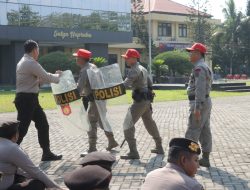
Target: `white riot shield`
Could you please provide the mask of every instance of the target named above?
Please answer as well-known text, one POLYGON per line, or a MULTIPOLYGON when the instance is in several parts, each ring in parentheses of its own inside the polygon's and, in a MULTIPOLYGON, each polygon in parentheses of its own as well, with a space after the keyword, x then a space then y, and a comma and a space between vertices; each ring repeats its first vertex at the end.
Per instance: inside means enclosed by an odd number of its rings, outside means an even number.
MULTIPOLYGON (((126 92, 124 84, 123 86, 123 81, 120 69, 118 64, 113 64, 104 67, 88 69, 87 71, 90 84, 98 111, 105 131, 112 132, 112 129, 113 125, 111 126, 110 122, 110 118, 107 111, 107 106, 110 106, 121 103, 127 103, 126 92)), ((123 110, 124 114, 125 110, 123 110)), ((122 127, 122 125, 119 126, 122 127)), ((125 115, 123 118, 124 119, 125 115)))
POLYGON ((87 114, 85 110, 79 93, 72 73, 70 70, 68 70, 63 72, 61 77, 60 78, 60 82, 57 84, 51 84, 53 94, 56 102, 60 117, 61 121, 61 124, 65 130, 66 134, 75 135, 79 135, 79 132, 88 131, 90 131, 90 126, 87 118, 87 114))

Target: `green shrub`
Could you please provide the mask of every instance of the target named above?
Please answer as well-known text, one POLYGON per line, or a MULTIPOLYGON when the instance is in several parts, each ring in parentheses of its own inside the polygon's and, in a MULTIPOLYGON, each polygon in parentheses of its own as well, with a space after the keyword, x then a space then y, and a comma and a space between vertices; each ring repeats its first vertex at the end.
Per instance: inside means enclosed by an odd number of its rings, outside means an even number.
POLYGON ((182 75, 186 73, 190 73, 192 66, 192 64, 190 63, 188 54, 189 53, 178 50, 174 50, 176 51, 170 51, 162 53, 156 56, 153 60, 154 67, 157 69, 161 69, 160 68, 163 64, 168 66, 168 69, 171 75, 176 76, 174 75, 178 74, 182 75))
POLYGON ((53 73, 55 73, 55 71, 60 70, 64 71, 65 70, 71 70, 73 74, 79 71, 78 65, 77 67, 75 60, 72 56, 71 54, 62 52, 60 51, 55 51, 57 52, 52 52, 40 57, 38 61, 43 66, 46 71, 53 73))

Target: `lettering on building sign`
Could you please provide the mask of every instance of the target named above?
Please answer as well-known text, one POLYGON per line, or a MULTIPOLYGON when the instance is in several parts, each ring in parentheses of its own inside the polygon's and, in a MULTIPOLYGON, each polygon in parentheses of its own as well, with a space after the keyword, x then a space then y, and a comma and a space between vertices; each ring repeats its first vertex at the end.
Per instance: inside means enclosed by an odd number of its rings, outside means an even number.
POLYGON ((63 39, 63 40, 68 38, 69 39, 78 39, 76 40, 83 38, 92 38, 92 34, 91 34, 87 32, 83 33, 85 32, 79 32, 73 31, 67 32, 56 30, 55 30, 53 34, 54 39, 55 38, 59 38, 63 39))
POLYGON ((69 103, 77 100, 80 99, 80 95, 77 89, 73 89, 75 90, 70 91, 60 94, 58 94, 54 95, 55 100, 57 105, 62 105, 69 104, 69 103))
POLYGON ((111 87, 103 89, 97 89, 93 90, 93 94, 95 99, 98 100, 104 100, 118 97, 123 95, 127 93, 126 92, 124 84, 121 84, 111 87))

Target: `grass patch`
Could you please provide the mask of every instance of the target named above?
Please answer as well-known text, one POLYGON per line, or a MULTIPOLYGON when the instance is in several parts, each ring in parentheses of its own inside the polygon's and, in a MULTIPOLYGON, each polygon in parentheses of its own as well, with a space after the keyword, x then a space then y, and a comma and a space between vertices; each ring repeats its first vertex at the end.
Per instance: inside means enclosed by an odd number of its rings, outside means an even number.
MULTIPOLYGON (((155 102, 174 101, 182 100, 186 100, 187 99, 186 90, 156 90, 155 93, 156 93, 155 102)), ((0 92, 0 113, 8 112, 12 112, 17 111, 13 102, 15 97, 15 92, 0 92)), ((44 92, 40 92, 39 99, 41 106, 45 109, 54 109, 57 107, 56 106, 53 95, 50 91, 42 91, 44 92)), ((216 91, 212 91, 211 96, 213 98, 220 97, 239 96, 250 95, 250 93, 248 92, 228 92, 216 91)), ((126 96, 122 96, 122 97, 110 100, 109 103, 111 105, 118 105, 122 104, 131 103, 132 101, 131 95, 131 91, 128 90, 126 96)), ((250 81, 249 84, 250 86, 250 81)))

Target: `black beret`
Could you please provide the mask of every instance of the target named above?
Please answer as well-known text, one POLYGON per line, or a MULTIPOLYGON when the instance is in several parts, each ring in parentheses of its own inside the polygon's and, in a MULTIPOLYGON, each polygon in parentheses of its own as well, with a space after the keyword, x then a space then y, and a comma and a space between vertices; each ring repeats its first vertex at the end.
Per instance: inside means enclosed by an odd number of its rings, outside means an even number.
POLYGON ((92 190, 96 188, 105 189, 109 187, 109 185, 112 175, 109 171, 97 165, 89 165, 84 167, 76 169, 72 172, 64 176, 64 182, 67 187, 71 190, 92 190))
POLYGON ((201 151, 200 147, 198 143, 192 140, 184 138, 174 138, 170 141, 169 145, 170 149, 177 149, 175 148, 182 150, 187 151, 191 153, 194 153, 199 155, 201 152, 201 151))
POLYGON ((98 165, 110 171, 111 171, 112 166, 116 159, 112 154, 103 152, 99 152, 95 151, 97 152, 93 152, 86 155, 80 163, 83 167, 87 165, 98 165))

